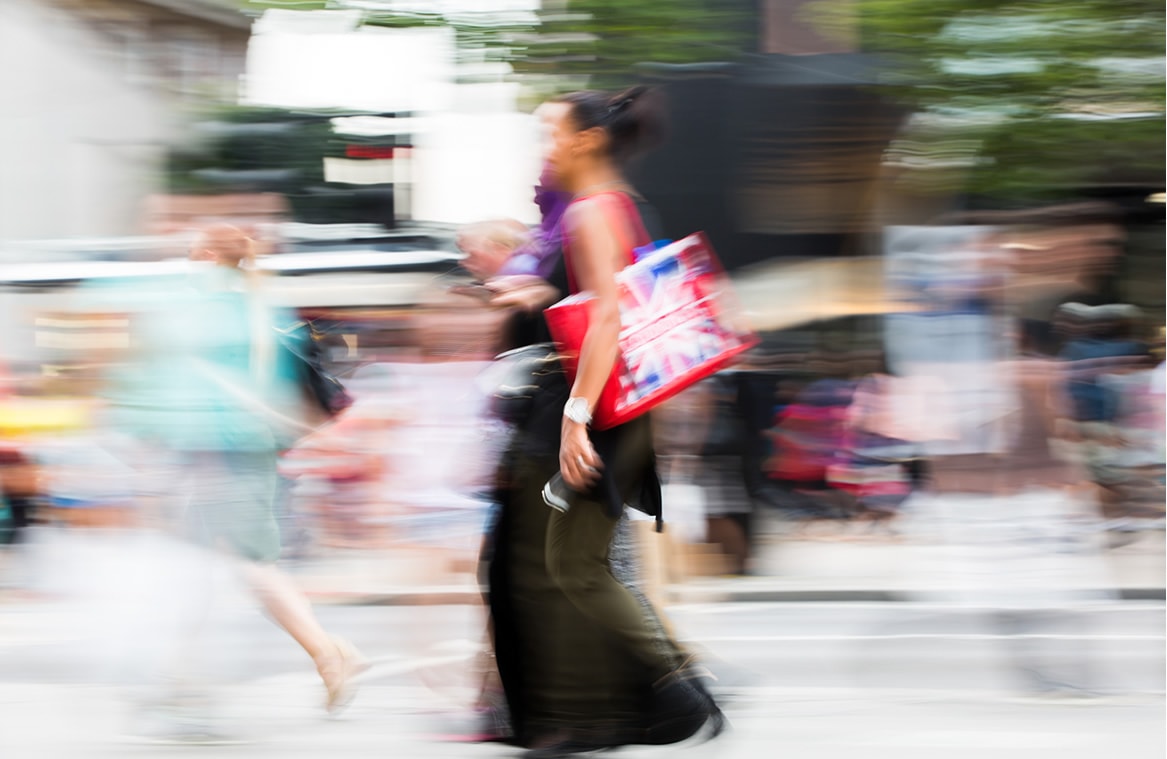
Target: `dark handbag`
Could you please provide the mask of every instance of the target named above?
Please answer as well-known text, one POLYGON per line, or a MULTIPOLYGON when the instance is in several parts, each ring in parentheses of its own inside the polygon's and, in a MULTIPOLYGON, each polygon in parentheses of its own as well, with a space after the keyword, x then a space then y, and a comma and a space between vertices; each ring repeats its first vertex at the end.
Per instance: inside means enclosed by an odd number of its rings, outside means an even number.
POLYGON ((325 368, 323 351, 319 343, 317 332, 309 322, 302 321, 285 328, 277 328, 278 343, 285 359, 294 367, 295 375, 306 399, 313 408, 311 410, 323 416, 321 422, 333 419, 352 405, 353 400, 339 379, 325 368))
POLYGON ((492 373, 495 383, 489 403, 491 415, 509 425, 520 426, 531 416, 536 396, 558 384, 565 384, 565 375, 557 349, 553 343, 538 343, 511 350, 496 357, 492 373))
POLYGON ((11 508, 8 503, 8 499, 0 491, 0 545, 7 545, 12 543, 15 539, 17 530, 15 516, 11 508))

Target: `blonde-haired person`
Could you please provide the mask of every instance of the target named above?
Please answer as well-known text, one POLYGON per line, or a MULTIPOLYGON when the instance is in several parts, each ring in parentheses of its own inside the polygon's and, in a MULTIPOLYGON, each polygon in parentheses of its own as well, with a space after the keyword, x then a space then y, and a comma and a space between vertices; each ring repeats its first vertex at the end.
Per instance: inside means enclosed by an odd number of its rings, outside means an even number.
POLYGON ((529 238, 529 230, 520 222, 509 219, 497 219, 488 221, 476 222, 462 227, 456 237, 456 245, 467 255, 462 261, 462 266, 479 281, 490 280, 500 272, 516 250, 526 243, 529 238))
POLYGON ((331 713, 345 706, 354 695, 354 677, 368 666, 366 660, 348 643, 324 631, 304 594, 275 564, 280 554, 280 534, 274 510, 278 484, 277 457, 308 426, 294 416, 301 393, 294 369, 275 345, 275 313, 264 304, 254 267, 255 243, 245 231, 229 225, 215 225, 204 230, 189 254, 198 264, 180 286, 162 290, 156 306, 136 320, 133 329, 138 358, 130 382, 113 389, 112 409, 124 428, 166 455, 170 527, 181 539, 230 558, 268 615, 296 641, 312 659, 326 690, 325 707, 331 713))

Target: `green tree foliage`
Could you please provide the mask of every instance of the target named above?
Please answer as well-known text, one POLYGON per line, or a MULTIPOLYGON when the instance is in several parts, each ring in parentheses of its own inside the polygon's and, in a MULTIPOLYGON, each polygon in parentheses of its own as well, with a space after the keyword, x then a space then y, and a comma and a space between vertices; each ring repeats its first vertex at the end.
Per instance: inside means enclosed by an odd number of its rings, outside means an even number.
POLYGON ((567 2, 545 2, 538 34, 533 35, 515 66, 520 74, 562 78, 568 87, 585 79, 590 87, 614 88, 628 85, 636 80, 638 66, 645 63, 677 64, 733 60, 756 49, 756 3, 745 0, 571 0, 567 2))
POLYGON ((296 113, 285 109, 225 105, 212 108, 194 117, 192 138, 184 143, 184 149, 171 153, 168 172, 172 190, 188 192, 220 192, 226 189, 269 189, 282 184, 318 183, 323 181, 321 156, 326 154, 333 137, 330 121, 320 116, 296 113))
POLYGON ((194 117, 191 137, 169 152, 166 172, 168 191, 175 194, 216 194, 240 192, 277 192, 287 197, 297 221, 323 222, 343 218, 345 208, 353 202, 343 189, 325 182, 322 159, 326 156, 343 156, 347 144, 376 143, 372 138, 340 137, 333 132, 329 113, 307 113, 282 109, 227 105, 211 109, 194 117))
MULTIPOLYGON (((1057 196, 1087 185, 1161 183, 1164 170, 1164 5, 1152 0, 857 0, 866 48, 887 58, 891 91, 914 108, 916 129, 901 146, 925 175, 930 164, 966 164, 959 178, 975 193, 1021 200, 1057 196)), ((956 173, 938 172, 952 179, 956 173)))
MULTIPOLYGON (((1057 196, 1086 185, 1155 183, 1161 181, 1164 169, 1164 6, 1156 0, 810 0, 799 12, 821 29, 858 19, 861 47, 886 61, 883 90, 907 105, 916 115, 894 148, 923 190, 951 189, 1020 200, 1057 196)), ((365 23, 391 26, 444 25, 454 27, 463 61, 505 61, 526 86, 528 105, 556 92, 580 87, 615 88, 635 82, 640 64, 732 61, 756 50, 760 4, 754 0, 544 0, 536 18, 475 11, 444 15, 420 2, 404 13, 404 4, 347 0, 239 0, 247 13, 266 9, 361 8, 365 23)))
POLYGON ((476 11, 468 0, 465 12, 442 14, 417 3, 418 10, 402 13, 400 3, 355 2, 351 0, 240 0, 243 11, 256 15, 267 9, 307 10, 361 9, 364 24, 394 27, 445 25, 454 29, 462 59, 511 62, 518 78, 540 94, 582 86, 612 88, 626 85, 636 80, 637 65, 644 63, 683 63, 734 60, 744 51, 756 50, 756 1, 747 0, 544 0, 536 16, 476 11))

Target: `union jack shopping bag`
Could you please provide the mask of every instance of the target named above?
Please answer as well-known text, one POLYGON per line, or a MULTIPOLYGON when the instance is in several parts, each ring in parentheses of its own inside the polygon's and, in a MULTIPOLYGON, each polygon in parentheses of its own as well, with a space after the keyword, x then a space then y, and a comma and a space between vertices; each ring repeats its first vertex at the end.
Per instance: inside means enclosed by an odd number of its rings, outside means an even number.
MULTIPOLYGON (((757 344, 757 336, 744 326, 720 264, 704 234, 697 233, 646 253, 616 275, 621 317, 618 360, 593 412, 593 428, 606 429, 630 421, 681 391, 727 366, 740 354, 757 344)), ((580 348, 589 324, 591 294, 582 292, 564 299, 544 311, 547 323, 563 357, 564 368, 574 380, 580 348)))

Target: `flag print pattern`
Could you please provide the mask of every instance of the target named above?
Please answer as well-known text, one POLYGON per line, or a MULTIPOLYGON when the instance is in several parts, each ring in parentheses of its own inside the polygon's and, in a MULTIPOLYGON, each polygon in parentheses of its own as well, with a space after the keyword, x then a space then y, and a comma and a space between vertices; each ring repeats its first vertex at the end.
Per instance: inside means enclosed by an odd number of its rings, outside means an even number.
MULTIPOLYGON (((734 358, 757 342, 752 332, 737 330, 727 317, 726 288, 720 265, 703 235, 696 234, 656 250, 620 271, 617 278, 621 323, 618 362, 595 410, 596 425, 603 428, 627 421, 730 363, 734 358)), ((554 335, 568 356, 567 369, 574 376, 574 357, 586 331, 586 294, 579 294, 547 310, 547 319, 554 335)))
POLYGON ((621 393, 616 405, 618 411, 649 396, 743 343, 744 339, 719 321, 716 299, 718 268, 699 238, 688 238, 673 246, 663 249, 624 270, 618 279, 622 326, 620 338, 622 360, 617 369, 621 393))

